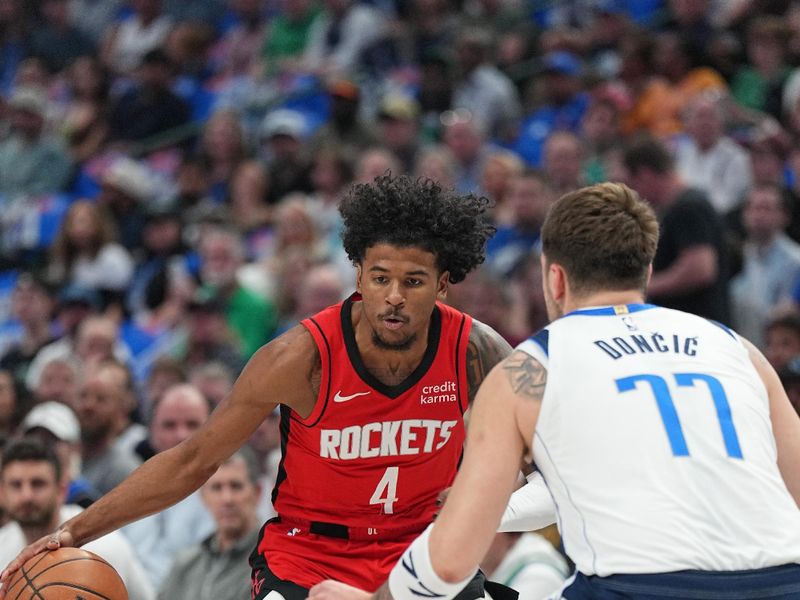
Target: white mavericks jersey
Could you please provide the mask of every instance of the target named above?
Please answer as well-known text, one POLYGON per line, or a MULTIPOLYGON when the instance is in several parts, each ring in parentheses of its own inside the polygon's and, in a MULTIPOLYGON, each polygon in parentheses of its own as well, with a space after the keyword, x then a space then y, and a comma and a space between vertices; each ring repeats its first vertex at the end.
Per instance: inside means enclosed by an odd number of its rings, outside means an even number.
POLYGON ((548 378, 533 442, 533 456, 556 502, 560 530, 567 553, 585 575, 657 573, 691 569, 711 571, 744 570, 800 562, 800 513, 779 472, 766 390, 739 338, 725 327, 690 314, 646 304, 582 309, 564 316, 518 346, 548 368, 548 378))

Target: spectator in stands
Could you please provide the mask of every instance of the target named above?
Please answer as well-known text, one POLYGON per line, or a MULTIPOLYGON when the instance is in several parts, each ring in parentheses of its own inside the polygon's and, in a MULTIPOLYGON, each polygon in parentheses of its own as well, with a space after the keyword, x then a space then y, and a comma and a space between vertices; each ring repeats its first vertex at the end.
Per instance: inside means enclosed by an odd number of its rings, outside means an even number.
POLYGON ((35 355, 28 368, 25 379, 26 388, 33 390, 35 386, 34 381, 38 381, 39 375, 43 364, 55 356, 71 355, 72 341, 81 322, 89 315, 98 313, 102 306, 102 299, 97 291, 83 286, 72 285, 62 288, 58 295, 55 315, 56 321, 55 326, 56 332, 54 336, 59 338, 45 346, 35 355))
POLYGON ((795 309, 778 315, 771 319, 765 327, 765 356, 776 371, 781 371, 793 357, 800 355, 800 314, 795 309))
POLYGON ((133 263, 132 258, 125 248, 117 242, 115 227, 110 216, 103 207, 89 200, 77 200, 71 204, 51 249, 51 259, 48 276, 52 282, 61 285, 73 284, 111 293, 121 293, 128 284, 133 273, 133 263))
POLYGON ((748 64, 740 68, 732 81, 732 95, 744 107, 766 112, 777 119, 782 117, 782 100, 783 88, 789 75, 790 70, 786 62, 787 43, 789 32, 784 21, 778 16, 762 16, 753 20, 747 30, 747 39, 746 44, 748 64))
POLYGON ((459 109, 443 113, 442 120, 444 124, 443 141, 455 159, 457 171, 455 188, 458 193, 471 193, 478 190, 480 182, 480 176, 485 158, 490 151, 486 143, 486 128, 470 112, 463 109, 459 109))
POLYGON ((557 197, 586 185, 582 168, 584 156, 583 145, 580 139, 576 134, 569 131, 555 131, 545 141, 543 152, 542 169, 557 197))
POLYGON ((236 169, 246 156, 246 149, 243 129, 236 113, 229 110, 221 110, 214 113, 209 119, 204 128, 200 142, 200 153, 208 160, 209 194, 215 202, 222 202, 228 197, 230 181, 236 169))
POLYGON ((557 198, 548 179, 539 171, 527 170, 514 177, 509 183, 507 202, 509 213, 509 223, 498 225, 496 234, 487 243, 486 267, 498 276, 508 276, 527 255, 535 249, 539 242, 540 230, 550 204, 557 198))
MULTIPOLYGON (((77 505, 63 505, 65 486, 62 479, 62 467, 53 451, 37 439, 23 438, 8 444, 4 449, 2 465, 0 469, 0 487, 11 522, 0 528, 0 562, 8 562, 28 544, 56 528, 60 523, 74 516, 82 509, 77 505)), ((119 532, 114 532, 86 544, 84 548, 99 555, 110 563, 121 577, 131 600, 152 600, 154 595, 152 586, 148 584, 146 574, 134 555, 131 547, 119 532)))
MULTIPOLYGON (((414 176, 430 179, 436 182, 442 187, 446 189, 454 188, 455 184, 456 170, 457 170, 455 161, 449 149, 443 145, 435 145, 422 148, 413 171, 414 176)), ((486 166, 482 178, 482 186, 486 171, 486 166)), ((488 195, 488 191, 483 192, 488 195)))
POLYGON ((612 93, 601 94, 593 98, 581 122, 580 131, 585 158, 583 164, 584 177, 587 184, 594 184, 609 180, 613 181, 617 179, 614 175, 614 161, 620 152, 622 135, 621 128, 621 112, 618 104, 624 103, 624 99, 614 99, 612 93))
POLYGON ((209 402, 213 410, 224 398, 230 391, 235 378, 230 369, 223 363, 216 361, 211 361, 199 365, 191 370, 188 377, 188 383, 198 389, 209 402))
POLYGON ((28 369, 36 354, 45 346, 54 341, 56 332, 53 322, 53 314, 55 306, 55 300, 52 289, 42 278, 27 272, 19 275, 11 299, 11 312, 22 327, 22 337, 8 348, 0 360, 0 368, 10 372, 14 380, 20 383, 24 382, 28 369))
POLYGON ((250 356, 263 344, 268 340, 274 331, 277 317, 273 306, 265 299, 241 285, 237 279, 237 272, 244 262, 244 249, 238 233, 232 229, 215 228, 205 231, 200 239, 199 252, 201 261, 200 280, 205 292, 214 297, 224 308, 225 319, 230 329, 238 338, 242 355, 246 358, 250 356))
POLYGON ((83 459, 83 475, 102 495, 111 490, 134 470, 140 463, 132 448, 144 438, 138 427, 128 431, 131 426, 129 418, 134 406, 134 401, 130 373, 121 364, 111 361, 106 361, 96 365, 87 367, 85 378, 80 388, 75 407, 80 422, 83 459), (132 436, 125 440, 119 436, 132 436))
POLYGON ((543 144, 551 132, 557 130, 577 131, 584 113, 589 103, 589 97, 582 89, 580 78, 583 67, 579 58, 573 54, 565 51, 551 51, 542 58, 543 76, 543 105, 525 118, 520 127, 520 134, 513 148, 530 166, 538 167, 541 163, 543 144))
POLYGON ((264 72, 269 75, 275 75, 284 71, 293 72, 299 68, 308 42, 311 29, 320 13, 317 4, 311 0, 281 0, 280 5, 280 11, 270 24, 265 39, 261 54, 264 72))
POLYGON ((217 530, 197 545, 183 551, 175 559, 160 588, 158 597, 164 600, 200 600, 205 599, 248 600, 251 596, 248 558, 257 542, 259 523, 256 508, 262 491, 259 484, 259 471, 254 454, 247 447, 240 449, 224 462, 200 489, 203 502, 213 517, 217 530))
POLYGON ((91 54, 95 51, 95 43, 75 25, 74 17, 71 13, 68 0, 43 0, 40 5, 41 21, 33 32, 31 43, 31 53, 41 59, 50 73, 59 73, 81 56, 91 54))
POLYGON ((15 432, 17 427, 29 408, 27 399, 24 395, 23 387, 14 379, 11 371, 0 368, 0 436, 7 436, 15 432))
POLYGON ((463 30, 455 41, 459 75, 455 82, 452 101, 453 108, 469 110, 477 120, 484 124, 489 137, 509 141, 513 139, 522 111, 520 100, 515 87, 511 80, 491 62, 492 48, 492 40, 490 32, 485 29, 471 27, 463 30))
MULTIPOLYGON (((147 51, 136 70, 137 85, 116 100, 111 106, 109 120, 112 140, 124 146, 133 142, 141 142, 189 123, 191 116, 191 108, 187 102, 173 92, 170 88, 172 76, 172 64, 163 49, 157 48, 147 51)), ((152 2, 158 0, 139 0, 139 2, 152 2)))
POLYGON ((62 130, 69 146, 73 162, 81 166, 104 149, 108 139, 109 131, 107 116, 111 79, 108 73, 98 58, 94 56, 84 55, 72 62, 66 70, 66 83, 69 96, 64 111, 62 130))
POLYGON ((660 305, 685 311, 726 323, 729 319, 727 260, 722 221, 710 204, 705 193, 687 186, 675 170, 673 159, 665 145, 654 138, 641 138, 630 144, 625 152, 624 158, 632 187, 652 204, 659 218, 661 232, 648 292, 650 298, 660 305))
POLYGON ((376 177, 390 173, 395 175, 403 172, 399 159, 392 153, 386 149, 378 147, 366 149, 357 159, 355 171, 355 183, 371 183, 376 177))
POLYGON ((403 171, 410 172, 413 168, 420 150, 419 139, 419 119, 420 109, 416 100, 406 95, 395 93, 384 96, 381 101, 378 113, 377 131, 379 141, 400 160, 403 171))
POLYGON ((264 3, 260 0, 231 0, 229 4, 236 19, 236 24, 225 32, 218 41, 213 50, 213 62, 216 70, 223 78, 244 77, 251 76, 256 71, 267 28, 267 23, 264 12, 264 3))
POLYGON ((322 263, 309 268, 302 278, 299 287, 289 292, 293 295, 292 302, 293 310, 291 314, 284 316, 279 326, 279 332, 283 332, 298 324, 304 319, 316 314, 325 308, 341 301, 347 293, 340 271, 333 265, 328 263, 322 263))
POLYGON ((96 45, 102 41, 104 36, 117 18, 125 0, 70 0, 70 7, 72 22, 80 30, 96 45))
POLYGON ((360 109, 361 105, 361 90, 357 84, 347 79, 335 79, 328 85, 327 90, 330 97, 330 119, 320 127, 314 135, 310 144, 315 151, 323 147, 332 148, 354 155, 375 144, 377 140, 373 130, 361 121, 360 109))
POLYGON ((8 100, 11 136, 0 142, 0 195, 10 200, 17 196, 34 196, 61 191, 67 184, 72 168, 67 149, 62 142, 46 133, 45 124, 47 109, 47 101, 42 90, 30 87, 18 87, 8 100))
POLYGON ((180 357, 186 367, 193 368, 211 361, 221 362, 234 373, 238 375, 246 361, 242 354, 240 340, 227 324, 224 303, 211 292, 200 289, 186 307, 184 321, 186 339, 180 357))
POLYGON ((0 13, 0 92, 7 94, 12 88, 19 65, 29 51, 30 33, 30 19, 26 18, 26 12, 22 0, 6 0, 3 4, 3 9, 0 13))
POLYGON ((764 328, 774 309, 782 303, 789 303, 800 274, 800 245, 792 240, 784 233, 790 219, 788 200, 780 186, 765 183, 756 185, 748 195, 742 214, 746 237, 743 250, 743 269, 731 282, 732 317, 736 331, 762 348, 764 328))
POLYGON ((524 170, 524 164, 520 158, 512 152, 507 150, 497 150, 488 154, 484 163, 480 179, 480 193, 492 201, 492 215, 495 224, 509 224, 512 218, 511 211, 507 200, 511 180, 519 175, 524 170))
POLYGON ((271 234, 274 217, 274 207, 266 202, 269 188, 269 177, 265 168, 258 160, 248 160, 240 163, 234 172, 230 184, 230 192, 227 202, 230 208, 231 220, 244 239, 246 250, 246 258, 251 259, 258 259, 262 254, 271 234))
POLYGON ((683 180, 689 185, 705 192, 714 208, 719 214, 724 215, 740 205, 752 184, 753 179, 750 159, 746 151, 724 133, 725 115, 723 103, 726 97, 713 93, 699 95, 691 100, 685 110, 684 114, 687 136, 680 141, 676 150, 676 169, 683 180))
POLYGON ((312 188, 310 178, 310 165, 304 149, 303 142, 307 135, 305 118, 298 111, 287 109, 278 109, 267 114, 261 126, 261 140, 266 153, 270 185, 267 200, 270 204, 276 204, 291 192, 310 192, 312 188))
MULTIPOLYGON (((174 559, 180 551, 199 543, 213 532, 215 523, 202 503, 199 491, 194 493, 182 501, 161 512, 123 527, 122 532, 134 548, 139 559, 147 572, 147 579, 156 588, 160 587, 174 559)), ((153 407, 149 428, 150 436, 139 447, 143 459, 149 458, 152 454, 164 451, 177 445, 200 427, 207 419, 210 411, 208 402, 197 389, 187 384, 171 387, 153 407)))
POLYGON ((54 451, 61 465, 63 482, 66 487, 66 504, 75 504, 85 509, 100 497, 98 490, 82 476, 81 439, 80 424, 73 410, 60 402, 49 401, 37 405, 28 413, 20 426, 20 431, 23 435, 37 438, 54 451))
POLYGON ((148 168, 140 162, 126 156, 119 156, 101 174, 100 191, 96 203, 107 210, 112 216, 119 241, 128 251, 132 252, 140 248, 142 243, 142 235, 147 207, 155 200, 156 188, 154 179, 148 168))
POLYGON ((141 408, 144 415, 151 415, 154 406, 160 399, 166 390, 176 385, 187 382, 187 374, 184 366, 181 361, 169 356, 164 355, 157 358, 152 365, 145 383, 141 408))
POLYGON ((385 32, 385 22, 380 13, 374 7, 351 0, 323 0, 324 11, 313 23, 308 33, 308 41, 304 51, 303 69, 325 76, 345 76, 357 71, 361 65, 362 55, 367 48, 381 39, 385 32))
POLYGON ((150 52, 163 46, 173 25, 172 19, 162 12, 162 0, 131 0, 130 5, 133 10, 132 14, 106 31, 102 45, 101 56, 104 62, 112 72, 128 76, 133 74, 150 52))
POLYGON ((77 397, 78 388, 81 377, 81 366, 78 360, 70 356, 54 356, 48 359, 43 360, 39 368, 29 371, 28 378, 28 388, 32 394, 34 403, 38 404, 51 401, 58 402, 74 408, 77 397), (32 377, 31 373, 36 373, 32 377))

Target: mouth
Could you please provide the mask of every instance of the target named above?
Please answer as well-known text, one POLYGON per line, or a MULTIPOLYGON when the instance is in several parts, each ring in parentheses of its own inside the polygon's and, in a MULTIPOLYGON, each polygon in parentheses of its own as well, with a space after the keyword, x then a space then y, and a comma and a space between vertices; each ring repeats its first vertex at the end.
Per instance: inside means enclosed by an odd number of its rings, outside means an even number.
POLYGON ((383 317, 382 318, 385 327, 391 330, 398 330, 404 326, 408 321, 408 319, 398 315, 392 315, 383 317))

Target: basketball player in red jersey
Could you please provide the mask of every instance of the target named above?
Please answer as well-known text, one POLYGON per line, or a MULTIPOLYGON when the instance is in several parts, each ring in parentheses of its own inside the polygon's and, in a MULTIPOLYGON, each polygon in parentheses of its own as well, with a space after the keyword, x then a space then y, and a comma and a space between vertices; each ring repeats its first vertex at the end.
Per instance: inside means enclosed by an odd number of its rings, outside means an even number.
MULTIPOLYGON (((409 543, 433 520, 438 494, 453 482, 465 437, 463 415, 486 373, 511 351, 509 345, 492 329, 442 304, 449 284, 459 282, 483 260, 485 243, 494 230, 487 222, 485 199, 448 193, 431 182, 380 176, 373 185, 356 185, 342 204, 344 248, 357 267, 357 292, 339 305, 328 308, 258 350, 229 393, 204 426, 182 444, 151 459, 90 508, 24 550, 0 576, 2 584, 32 555, 51 548, 80 545, 134 520, 159 511, 192 493, 246 440, 277 403, 281 403, 282 462, 272 498, 279 517, 266 524, 253 557, 253 600, 301 600, 315 583, 331 578, 368 590, 376 590, 409 543)), ((459 598, 469 600, 483 596, 482 580, 478 577, 459 598)))

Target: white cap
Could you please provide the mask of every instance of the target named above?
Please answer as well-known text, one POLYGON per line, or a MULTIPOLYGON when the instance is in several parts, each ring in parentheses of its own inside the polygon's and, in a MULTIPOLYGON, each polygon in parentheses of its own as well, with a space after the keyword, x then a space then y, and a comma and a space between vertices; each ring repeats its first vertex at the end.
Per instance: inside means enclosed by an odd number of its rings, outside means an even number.
POLYGON ((152 199, 155 194, 154 180, 149 170, 139 162, 128 157, 125 156, 115 159, 102 175, 102 184, 114 187, 132 198, 144 203, 152 199))
POLYGON ((307 127, 305 118, 302 113, 289 109, 278 109, 267 114, 262 123, 261 130, 263 137, 270 137, 278 135, 284 135, 292 137, 296 139, 301 139, 305 136, 307 127))
POLYGON ((35 428, 41 428, 45 429, 61 440, 72 443, 80 442, 80 424, 73 410, 64 404, 56 401, 49 401, 37 405, 27 414, 21 425, 22 432, 27 432, 35 428))

